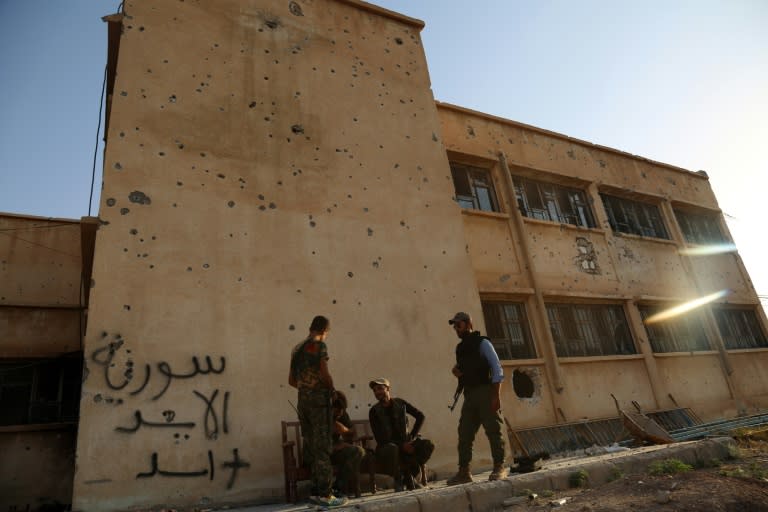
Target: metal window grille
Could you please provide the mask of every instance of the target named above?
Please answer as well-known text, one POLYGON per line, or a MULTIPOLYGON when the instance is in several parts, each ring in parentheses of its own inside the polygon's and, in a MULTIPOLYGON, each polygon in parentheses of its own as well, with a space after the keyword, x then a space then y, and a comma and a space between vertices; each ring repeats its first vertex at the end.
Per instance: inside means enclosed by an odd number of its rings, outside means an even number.
POLYGON ((670 239, 664 224, 658 206, 651 204, 617 197, 604 194, 600 194, 612 229, 617 232, 664 239, 670 239))
POLYGON ((456 199, 460 206, 464 208, 498 212, 500 211, 494 188, 489 170, 477 167, 454 163, 450 163, 450 167, 456 194, 456 199))
POLYGON ((688 243, 695 244, 712 244, 723 243, 728 241, 721 230, 717 216, 713 215, 697 214, 675 210, 675 215, 685 238, 688 243))
POLYGON ((644 323, 645 329, 654 352, 659 353, 707 351, 711 349, 703 328, 703 320, 700 313, 692 312, 666 320, 649 324, 644 322, 647 318, 665 309, 659 306, 639 306, 639 310, 644 323))
POLYGON ((586 199, 586 194, 581 190, 550 183, 536 181, 515 176, 513 178, 515 185, 515 191, 519 209, 525 217, 586 227, 595 227, 594 217, 586 199))
POLYGON ((504 360, 517 359, 529 359, 536 358, 536 352, 530 332, 525 308, 522 303, 502 302, 490 302, 482 301, 482 308, 489 336, 500 359, 504 360))
POLYGON ((637 353, 632 339, 627 321, 622 307, 618 305, 578 304, 547 304, 547 312, 558 356, 566 357, 625 355, 637 353))
POLYGON ((757 315, 753 309, 735 308, 714 308, 713 310, 721 336, 727 349, 739 349, 768 348, 768 340, 760 325, 757 315))

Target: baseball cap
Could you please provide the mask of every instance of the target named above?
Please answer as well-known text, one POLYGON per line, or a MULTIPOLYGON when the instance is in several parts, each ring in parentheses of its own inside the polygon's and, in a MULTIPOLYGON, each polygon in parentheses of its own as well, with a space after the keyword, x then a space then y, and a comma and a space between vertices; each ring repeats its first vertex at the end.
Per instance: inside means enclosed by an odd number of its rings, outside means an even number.
POLYGON ((391 388, 390 382, 387 378, 380 377, 369 382, 369 386, 372 390, 376 385, 383 385, 389 388, 391 388))
POLYGON ((451 319, 447 322, 452 325, 456 323, 457 322, 461 321, 469 323, 473 323, 469 314, 464 312, 457 312, 452 319, 451 319))

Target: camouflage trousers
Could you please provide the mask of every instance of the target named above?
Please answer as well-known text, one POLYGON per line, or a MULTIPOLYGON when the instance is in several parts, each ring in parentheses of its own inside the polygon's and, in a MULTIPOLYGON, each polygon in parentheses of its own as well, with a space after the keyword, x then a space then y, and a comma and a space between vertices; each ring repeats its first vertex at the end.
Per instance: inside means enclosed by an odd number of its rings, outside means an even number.
POLYGON ((489 442, 494 464, 503 464, 505 457, 505 443, 502 434, 503 419, 500 412, 491 412, 491 385, 480 385, 464 389, 464 401, 462 406, 458 429, 458 444, 459 466, 464 467, 469 465, 472 459, 473 444, 477 432, 482 424, 489 442))
POLYGON ((321 496, 327 496, 331 494, 331 489, 333 474, 331 462, 332 436, 332 417, 330 395, 329 390, 320 390, 316 391, 300 391, 298 399, 298 411, 304 446, 304 464, 309 467, 312 475, 313 492, 321 496))

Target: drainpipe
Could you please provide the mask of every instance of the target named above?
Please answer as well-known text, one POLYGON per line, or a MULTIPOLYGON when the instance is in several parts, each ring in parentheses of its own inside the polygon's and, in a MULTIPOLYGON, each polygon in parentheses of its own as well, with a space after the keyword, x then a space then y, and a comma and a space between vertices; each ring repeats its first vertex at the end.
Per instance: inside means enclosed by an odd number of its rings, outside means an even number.
MULTIPOLYGON (((545 341, 541 345, 545 352, 546 366, 556 392, 561 393, 564 388, 561 369, 558 361, 556 349, 549 322, 542 292, 538 282, 522 217, 518 205, 511 173, 508 166, 505 152, 499 152, 499 161, 503 171, 511 199, 511 216, 513 231, 523 248, 523 263, 528 272, 529 279, 534 290, 536 313, 533 317, 536 321, 536 329, 545 341)), ((555 409, 560 410, 556 402, 555 409)), ((552 402, 555 402, 554 393, 552 402)))

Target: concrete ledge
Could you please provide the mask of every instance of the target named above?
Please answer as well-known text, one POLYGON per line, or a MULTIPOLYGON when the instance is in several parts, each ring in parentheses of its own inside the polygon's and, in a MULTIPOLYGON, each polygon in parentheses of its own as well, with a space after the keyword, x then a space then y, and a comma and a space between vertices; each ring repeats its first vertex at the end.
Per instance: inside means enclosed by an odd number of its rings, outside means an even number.
POLYGON ((421 507, 420 512, 474 512, 470 505, 467 488, 473 484, 466 484, 453 487, 439 489, 418 495, 418 501, 421 507))
POLYGON ((479 483, 467 486, 466 489, 471 507, 472 511, 500 510, 504 507, 500 506, 505 500, 513 496, 514 492, 514 487, 509 479, 479 483))
POLYGON ((351 507, 347 506, 340 510, 350 511, 373 512, 420 512, 421 508, 418 499, 414 496, 396 496, 389 499, 369 502, 364 502, 351 507))

